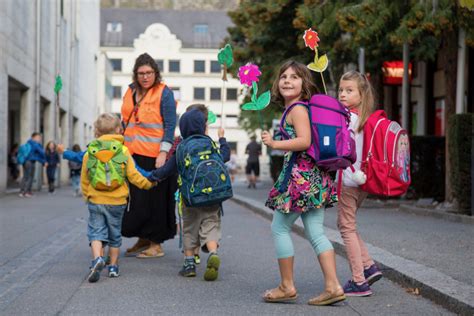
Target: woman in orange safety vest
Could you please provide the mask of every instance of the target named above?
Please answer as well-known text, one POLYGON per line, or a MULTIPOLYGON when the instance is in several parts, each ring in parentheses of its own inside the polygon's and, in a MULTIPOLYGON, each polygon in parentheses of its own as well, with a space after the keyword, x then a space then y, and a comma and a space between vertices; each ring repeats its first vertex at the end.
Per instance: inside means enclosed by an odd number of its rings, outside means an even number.
MULTIPOLYGON (((174 132, 176 125, 176 107, 173 92, 161 80, 160 72, 154 59, 149 55, 145 53, 137 57, 133 71, 133 82, 125 93, 121 110, 124 132, 125 144, 130 151, 137 165, 148 171, 161 167, 165 163, 166 157, 174 142, 174 132)), ((130 184, 130 199, 129 211, 124 214, 122 225, 122 236, 139 238, 135 245, 126 251, 126 256, 135 256, 139 258, 149 258, 160 257, 164 255, 161 244, 165 241, 174 237, 176 233, 175 205, 174 194, 177 189, 177 177, 171 177, 149 190, 142 190, 130 184)))

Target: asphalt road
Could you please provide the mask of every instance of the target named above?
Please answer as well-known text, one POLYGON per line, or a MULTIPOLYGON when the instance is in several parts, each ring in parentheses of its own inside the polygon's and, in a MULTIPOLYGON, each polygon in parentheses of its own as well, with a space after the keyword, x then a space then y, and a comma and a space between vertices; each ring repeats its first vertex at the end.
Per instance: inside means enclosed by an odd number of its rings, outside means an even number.
MULTIPOLYGON (((278 285, 279 275, 274 253, 269 221, 232 202, 225 203, 225 215, 223 219, 223 235, 220 252, 222 263, 218 282, 205 282, 202 278, 204 270, 205 254, 196 278, 182 278, 177 273, 182 262, 182 256, 177 239, 165 243, 164 248, 166 254, 163 258, 142 260, 134 258, 121 258, 121 276, 116 279, 109 279, 104 272, 100 281, 93 285, 84 280, 91 260, 86 235, 87 209, 80 198, 72 198, 72 190, 64 189, 52 196, 42 193, 31 199, 21 199, 13 194, 0 198, 0 315, 7 315, 132 315, 136 314, 201 315, 273 315, 277 314, 310 315, 448 315, 448 311, 426 299, 409 293, 398 285, 383 279, 373 286, 374 295, 366 298, 350 298, 346 302, 333 307, 314 307, 306 304, 307 300, 323 290, 322 274, 311 247, 307 241, 295 235, 293 237, 296 253, 295 279, 300 296, 295 304, 268 304, 261 301, 261 295, 265 290, 278 285)), ((349 276, 348 262, 341 257, 337 257, 338 275, 349 276)), ((126 239, 122 248, 130 246, 135 240, 126 239)))

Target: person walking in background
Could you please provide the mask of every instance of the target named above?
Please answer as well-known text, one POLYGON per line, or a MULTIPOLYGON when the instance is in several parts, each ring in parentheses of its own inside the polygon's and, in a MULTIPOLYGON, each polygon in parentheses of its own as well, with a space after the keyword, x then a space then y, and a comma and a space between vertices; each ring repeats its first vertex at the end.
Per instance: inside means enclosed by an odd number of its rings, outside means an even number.
POLYGON ((248 154, 246 169, 246 173, 248 182, 248 188, 252 188, 256 189, 256 183, 258 180, 260 172, 259 156, 261 155, 262 149, 261 144, 256 142, 256 137, 254 134, 251 138, 251 142, 247 145, 245 153, 248 154))
POLYGON ((41 144, 42 140, 41 134, 37 132, 33 132, 29 140, 24 144, 20 146, 17 156, 18 162, 20 164, 23 166, 23 177, 20 186, 20 197, 33 197, 32 190, 32 186, 35 173, 35 163, 38 162, 44 165, 46 161, 45 153, 41 144))
MULTIPOLYGON (((309 300, 309 305, 330 305, 346 299, 344 293, 337 277, 334 249, 324 232, 325 207, 331 206, 337 199, 335 187, 329 173, 320 171, 315 162, 305 151, 311 144, 311 130, 309 117, 307 109, 304 105, 295 105, 290 111, 286 117, 284 128, 291 139, 279 140, 274 140, 268 131, 262 132, 262 139, 263 143, 273 149, 286 151, 283 168, 277 181, 269 194, 266 205, 275 211, 272 222, 271 228, 277 255, 281 278, 281 282, 278 287, 265 292, 263 299, 267 302, 279 302, 294 301, 298 296, 294 281, 294 250, 291 235, 292 226, 297 219, 301 217, 307 239, 309 240, 318 258, 325 282, 325 292, 309 300)), ((307 101, 316 90, 311 74, 306 65, 290 60, 282 65, 272 88, 274 99, 284 104, 286 109, 298 101, 307 101)))
MULTIPOLYGON (((337 225, 344 243, 352 275, 352 277, 344 286, 344 291, 347 296, 368 296, 372 294, 371 285, 382 277, 382 274, 374 262, 369 255, 366 247, 357 230, 356 213, 363 201, 368 196, 366 192, 362 191, 352 177, 355 171, 360 170, 362 155, 364 134, 363 130, 368 118, 374 110, 375 106, 375 100, 372 86, 365 76, 356 71, 349 71, 342 76, 339 85, 338 95, 340 102, 348 108, 351 112, 350 128, 355 132, 355 138, 357 157, 357 161, 353 164, 354 170, 347 168, 342 174, 342 183, 338 208, 338 212, 337 225)), ((338 175, 337 179, 341 179, 338 175)))
POLYGON ((55 190, 55 186, 56 172, 57 166, 60 162, 60 158, 58 153, 56 149, 56 145, 53 141, 49 141, 47 145, 45 150, 46 160, 46 169, 48 184, 48 193, 53 194, 55 190))
MULTIPOLYGON (((69 159, 68 164, 70 171, 70 176, 73 189, 73 195, 75 196, 79 196, 80 194, 80 185, 81 169, 82 163, 80 163, 76 160, 70 160, 69 159)), ((81 160, 82 162, 82 157, 83 155, 79 144, 74 144, 72 148, 73 153, 75 153, 75 155, 81 155, 81 160)), ((67 159, 66 156, 65 159, 67 159)))
MULTIPOLYGON (((172 91, 161 80, 161 76, 155 60, 149 55, 145 53, 137 57, 133 70, 133 82, 125 93, 121 110, 124 133, 125 143, 137 165, 147 171, 163 166, 174 141, 174 133, 176 125, 176 105, 172 91)), ((126 255, 141 258, 156 258, 164 255, 161 245, 164 241, 173 238, 176 234, 175 200, 174 195, 177 189, 177 176, 172 176, 161 182, 155 187, 148 191, 138 188, 131 183, 130 188, 130 198, 129 211, 125 213, 123 220, 122 233, 124 237, 138 237, 137 241, 133 247, 127 249, 126 255)))

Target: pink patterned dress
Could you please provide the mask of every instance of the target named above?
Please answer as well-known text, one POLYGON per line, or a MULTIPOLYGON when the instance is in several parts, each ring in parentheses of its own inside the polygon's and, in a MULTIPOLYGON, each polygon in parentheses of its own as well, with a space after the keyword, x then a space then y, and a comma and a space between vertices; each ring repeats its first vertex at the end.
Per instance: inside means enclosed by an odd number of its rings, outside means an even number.
MULTIPOLYGON (((315 208, 330 207, 337 201, 336 186, 328 173, 320 171, 316 165, 314 160, 304 152, 288 152, 285 154, 283 168, 278 179, 271 190, 268 198, 266 202, 266 206, 273 210, 277 210, 283 213, 295 212, 302 213, 315 208), (283 184, 285 177, 285 171, 291 166, 289 166, 292 155, 297 155, 290 174, 287 184, 287 189, 283 192, 279 191, 283 184)), ((287 124, 285 129, 291 138, 295 138, 296 134, 293 125, 287 124)))

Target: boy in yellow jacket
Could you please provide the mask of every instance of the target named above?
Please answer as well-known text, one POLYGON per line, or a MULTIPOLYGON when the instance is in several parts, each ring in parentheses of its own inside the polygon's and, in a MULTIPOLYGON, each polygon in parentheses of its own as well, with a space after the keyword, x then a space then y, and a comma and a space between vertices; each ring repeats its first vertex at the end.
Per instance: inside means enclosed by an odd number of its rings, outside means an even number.
POLYGON ((96 139, 89 144, 87 152, 83 159, 81 175, 81 187, 84 197, 88 203, 89 214, 88 225, 88 236, 91 248, 93 260, 88 277, 88 282, 98 282, 100 274, 105 265, 104 259, 101 255, 102 248, 108 245, 110 258, 109 277, 119 277, 118 259, 122 242, 121 235, 122 218, 126 208, 129 191, 127 180, 142 189, 150 189, 153 184, 144 177, 136 170, 134 161, 131 156, 127 147, 123 145, 124 139, 121 133, 121 123, 117 115, 106 113, 99 116, 94 124, 96 139))

